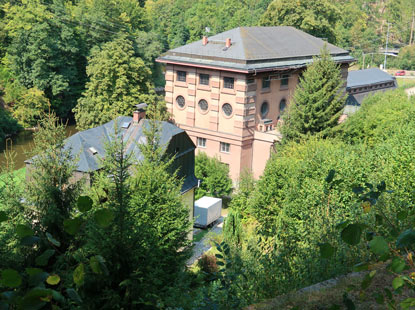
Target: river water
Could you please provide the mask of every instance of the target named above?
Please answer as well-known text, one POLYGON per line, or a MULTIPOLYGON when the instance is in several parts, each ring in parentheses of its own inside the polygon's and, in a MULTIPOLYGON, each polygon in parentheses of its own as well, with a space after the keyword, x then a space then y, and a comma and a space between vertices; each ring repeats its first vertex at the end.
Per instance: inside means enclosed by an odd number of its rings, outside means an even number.
MULTIPOLYGON (((33 133, 30 131, 23 131, 19 133, 19 134, 4 142, 2 145, 0 143, 0 167, 4 167, 6 165, 5 154, 5 149, 11 149, 16 153, 15 162, 15 169, 19 169, 24 167, 24 161, 30 157, 29 153, 33 147, 33 133)), ((66 127, 66 136, 69 137, 77 132, 75 125, 70 125, 66 127)))

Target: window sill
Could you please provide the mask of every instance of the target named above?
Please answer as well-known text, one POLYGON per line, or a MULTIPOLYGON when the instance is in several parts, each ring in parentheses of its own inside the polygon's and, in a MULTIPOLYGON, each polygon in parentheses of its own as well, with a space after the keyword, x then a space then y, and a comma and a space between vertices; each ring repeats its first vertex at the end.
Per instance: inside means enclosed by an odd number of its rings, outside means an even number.
POLYGON ((184 82, 176 81, 174 85, 174 86, 179 87, 188 87, 188 86, 187 82, 184 82))
POLYGON ((236 93, 235 89, 223 88, 222 87, 221 93, 235 95, 236 93))
POLYGON ((264 88, 262 89, 261 90, 261 94, 267 93, 271 92, 271 89, 269 88, 264 88))
POLYGON ((284 85, 286 86, 282 86, 281 85, 280 90, 288 90, 289 89, 288 85, 284 85))
POLYGON ((199 84, 197 87, 198 90, 203 90, 210 91, 211 89, 212 88, 208 85, 199 84))

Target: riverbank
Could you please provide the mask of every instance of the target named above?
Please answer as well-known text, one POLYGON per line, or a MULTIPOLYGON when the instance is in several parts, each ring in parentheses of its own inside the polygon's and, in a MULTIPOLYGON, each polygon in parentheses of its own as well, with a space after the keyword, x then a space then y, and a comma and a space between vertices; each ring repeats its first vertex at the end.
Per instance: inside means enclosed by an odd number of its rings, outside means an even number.
MULTIPOLYGON (((31 152, 33 148, 33 131, 21 131, 20 133, 7 140, 0 144, 0 167, 4 167, 6 163, 5 154, 5 150, 12 150, 16 156, 14 160, 15 169, 19 169, 25 167, 24 161, 32 156, 31 152)), ((75 125, 70 125, 66 127, 66 138, 78 132, 75 125)))

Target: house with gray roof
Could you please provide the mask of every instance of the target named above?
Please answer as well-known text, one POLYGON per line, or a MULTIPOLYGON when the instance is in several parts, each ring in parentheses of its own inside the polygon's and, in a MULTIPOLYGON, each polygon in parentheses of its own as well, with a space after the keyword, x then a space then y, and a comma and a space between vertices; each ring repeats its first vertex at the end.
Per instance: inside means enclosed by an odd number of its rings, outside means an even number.
POLYGON ((256 179, 261 175, 269 158, 281 136, 277 129, 282 114, 291 101, 295 89, 304 70, 321 54, 321 50, 326 47, 332 58, 340 66, 342 77, 346 82, 349 64, 355 60, 348 51, 327 42, 288 25, 276 27, 240 27, 216 34, 168 51, 156 60, 165 65, 165 98, 168 110, 173 116, 175 123, 187 132, 197 147, 197 152, 204 152, 211 156, 215 156, 229 166, 231 178, 235 181, 239 180, 240 173, 244 170, 252 171, 256 179))
POLYGON ((350 71, 347 78, 347 83, 346 90, 348 94, 344 114, 348 115, 358 110, 362 102, 367 96, 372 95, 378 92, 382 92, 395 89, 397 88, 396 78, 384 71, 377 68, 371 68, 369 69, 350 71))
MULTIPOLYGON (((143 159, 143 155, 140 149, 140 144, 147 143, 144 132, 149 126, 150 121, 144 118, 145 114, 143 109, 139 109, 134 112, 133 117, 127 116, 121 116, 107 123, 97 127, 78 132, 65 140, 65 149, 70 150, 73 157, 77 159, 76 168, 74 174, 74 180, 84 179, 87 185, 91 185, 95 173, 101 168, 100 161, 105 155, 105 145, 117 137, 121 138, 124 142, 126 154, 131 154, 133 161, 139 162, 143 159)), ((183 181, 181 192, 184 202, 188 205, 191 212, 191 219, 193 216, 194 194, 194 189, 198 186, 198 181, 194 175, 195 153, 195 145, 184 130, 168 122, 158 120, 160 140, 160 144, 165 150, 165 156, 174 159, 170 168, 172 172, 177 172, 177 176, 183 181)), ((30 172, 32 168, 32 159, 26 160, 26 177, 30 179, 30 172)))

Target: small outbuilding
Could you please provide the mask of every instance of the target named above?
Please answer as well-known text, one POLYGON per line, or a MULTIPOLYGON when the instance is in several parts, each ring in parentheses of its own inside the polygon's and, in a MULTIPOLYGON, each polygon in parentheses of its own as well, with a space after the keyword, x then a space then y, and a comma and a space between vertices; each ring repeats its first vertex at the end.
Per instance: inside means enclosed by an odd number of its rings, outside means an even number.
POLYGON ((349 115, 353 113, 359 109, 363 100, 368 96, 378 92, 383 92, 388 90, 392 90, 397 88, 396 78, 388 73, 377 68, 372 68, 361 70, 349 71, 347 79, 347 85, 346 90, 348 94, 344 114, 349 115))
MULTIPOLYGON (((107 123, 100 126, 79 132, 66 139, 65 148, 70 150, 74 158, 78 158, 77 166, 73 176, 75 180, 85 179, 87 186, 91 185, 93 181, 94 173, 100 169, 100 159, 105 156, 105 145, 113 139, 114 139, 116 131, 122 137, 125 147, 126 154, 131 154, 138 161, 144 160, 139 145, 146 142, 145 129, 149 127, 150 120, 145 119, 145 109, 146 105, 140 104, 137 108, 132 117, 128 116, 121 116, 107 123)), ((181 191, 183 201, 189 207, 190 213, 190 218, 193 219, 194 196, 194 189, 198 186, 198 181, 194 174, 195 156, 195 145, 184 130, 171 123, 164 121, 157 121, 159 126, 160 142, 161 146, 165 148, 166 156, 174 159, 170 169, 177 172, 177 177, 183 180, 181 191)), ((26 178, 30 178, 32 166, 32 159, 26 160, 26 178)))

